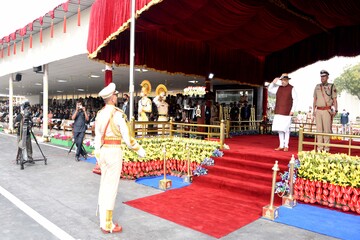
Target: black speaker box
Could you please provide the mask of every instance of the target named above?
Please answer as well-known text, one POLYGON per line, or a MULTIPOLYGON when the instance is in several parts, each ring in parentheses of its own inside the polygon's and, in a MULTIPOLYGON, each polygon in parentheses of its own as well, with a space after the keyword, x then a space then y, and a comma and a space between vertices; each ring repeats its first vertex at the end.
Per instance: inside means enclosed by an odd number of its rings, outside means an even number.
POLYGON ((42 66, 36 66, 38 67, 33 67, 33 71, 37 73, 40 72, 42 72, 42 66))
POLYGON ((16 74, 15 77, 15 81, 21 81, 22 79, 22 75, 20 74, 16 74))

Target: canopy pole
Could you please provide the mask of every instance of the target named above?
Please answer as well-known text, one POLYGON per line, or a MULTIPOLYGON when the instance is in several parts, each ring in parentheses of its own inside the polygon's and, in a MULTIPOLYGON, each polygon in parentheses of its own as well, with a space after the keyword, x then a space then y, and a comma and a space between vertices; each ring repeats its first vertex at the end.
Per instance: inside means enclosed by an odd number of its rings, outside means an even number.
POLYGON ((14 129, 13 127, 14 121, 13 121, 14 116, 13 105, 13 74, 10 74, 9 79, 9 123, 8 128, 11 133, 13 133, 14 129))
POLYGON ((129 88, 130 102, 129 119, 133 119, 134 107, 134 66, 135 52, 135 48, 134 44, 135 40, 135 0, 131 0, 131 15, 130 34, 130 59, 129 88))
POLYGON ((49 136, 48 135, 48 94, 49 89, 48 86, 48 77, 49 73, 48 64, 44 64, 46 65, 43 65, 44 72, 43 79, 43 119, 43 139, 47 141, 48 141, 49 136))

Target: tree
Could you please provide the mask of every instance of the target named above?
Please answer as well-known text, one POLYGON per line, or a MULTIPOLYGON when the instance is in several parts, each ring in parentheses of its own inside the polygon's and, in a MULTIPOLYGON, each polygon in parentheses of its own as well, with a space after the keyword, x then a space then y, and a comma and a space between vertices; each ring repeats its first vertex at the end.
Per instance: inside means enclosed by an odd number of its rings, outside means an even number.
POLYGON ((348 66, 341 75, 334 80, 334 83, 339 94, 344 91, 345 91, 352 95, 357 97, 360 101, 360 63, 356 64, 358 65, 352 66, 348 66))

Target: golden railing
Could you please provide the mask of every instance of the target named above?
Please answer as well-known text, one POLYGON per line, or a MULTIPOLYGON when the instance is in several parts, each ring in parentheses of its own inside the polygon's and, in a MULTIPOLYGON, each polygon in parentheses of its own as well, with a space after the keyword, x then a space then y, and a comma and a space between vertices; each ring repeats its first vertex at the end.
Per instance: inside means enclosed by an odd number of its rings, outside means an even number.
POLYGON ((351 150, 354 149, 360 149, 360 146, 352 145, 353 139, 360 139, 360 135, 339 134, 322 133, 305 131, 302 127, 299 130, 298 152, 301 152, 303 150, 303 146, 305 145, 309 145, 314 146, 315 151, 317 146, 328 147, 348 148, 348 155, 351 155, 351 150), (347 139, 348 143, 346 144, 331 143, 330 139, 330 143, 317 143, 317 136, 328 136, 331 140, 333 138, 340 139, 347 139), (314 136, 314 140, 313 142, 309 141, 304 141, 304 135, 309 136, 314 136))
POLYGON ((219 125, 212 125, 192 123, 174 122, 171 120, 167 122, 157 121, 140 121, 130 120, 130 126, 133 137, 139 138, 143 138, 151 136, 166 137, 170 136, 171 137, 175 136, 184 137, 193 137, 191 136, 199 137, 204 139, 211 140, 211 138, 215 138, 219 139, 221 150, 223 147, 226 134, 225 121, 222 120, 219 125))

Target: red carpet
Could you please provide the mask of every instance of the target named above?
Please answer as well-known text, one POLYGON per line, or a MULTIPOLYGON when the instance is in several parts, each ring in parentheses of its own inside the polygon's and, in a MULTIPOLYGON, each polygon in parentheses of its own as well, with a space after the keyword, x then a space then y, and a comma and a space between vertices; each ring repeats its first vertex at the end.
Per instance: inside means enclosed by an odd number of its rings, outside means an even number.
MULTIPOLYGON (((251 136, 240 136, 230 139, 226 139, 226 144, 230 145, 230 150, 225 150, 223 158, 215 158, 215 166, 209 167, 208 175, 194 178, 194 182, 189 186, 184 188, 167 191, 163 193, 147 197, 126 202, 126 204, 179 224, 218 238, 222 237, 261 217, 262 207, 269 204, 271 191, 272 168, 276 160, 279 162, 280 172, 287 170, 287 165, 293 153, 296 158, 297 150, 297 138, 290 138, 290 152, 279 152, 274 150, 278 145, 278 137, 275 135, 253 135, 251 136)), ((281 199, 276 196, 275 203, 281 205, 281 199)), ((310 147, 304 149, 310 151, 310 147)))

